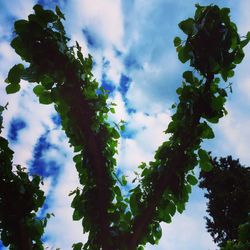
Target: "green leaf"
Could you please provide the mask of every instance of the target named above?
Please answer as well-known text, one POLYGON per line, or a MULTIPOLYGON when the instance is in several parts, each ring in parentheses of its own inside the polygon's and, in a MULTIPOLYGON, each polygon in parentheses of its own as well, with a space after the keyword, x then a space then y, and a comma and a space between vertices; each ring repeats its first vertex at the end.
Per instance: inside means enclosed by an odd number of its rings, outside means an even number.
POLYGON ((215 137, 214 133, 211 127, 205 122, 201 124, 200 123, 201 130, 202 128, 201 137, 207 139, 211 139, 215 137))
POLYGON ((153 234, 155 239, 155 243, 157 244, 162 235, 162 230, 159 224, 157 225, 159 226, 154 227, 154 231, 152 231, 153 234))
POLYGON ((39 97, 44 91, 44 87, 42 85, 38 85, 34 87, 33 90, 33 91, 36 95, 37 96, 39 97))
POLYGON ((54 80, 48 75, 43 75, 41 79, 40 80, 41 84, 47 89, 51 89, 52 85, 53 87, 54 80))
POLYGON ((80 53, 82 52, 78 50, 77 53, 77 55, 79 59, 81 62, 82 64, 84 62, 84 58, 82 53, 80 53))
POLYGON ((197 8, 195 12, 195 20, 199 19, 199 18, 201 14, 205 8, 206 7, 200 6, 197 2, 195 5, 196 9, 197 8))
POLYGON ((183 90, 182 86, 181 88, 180 86, 178 89, 177 87, 176 93, 179 95, 181 95, 183 90))
POLYGON ((245 46, 249 43, 250 39, 246 38, 248 39, 245 39, 240 42, 241 48, 245 47, 245 46))
POLYGON ((125 131, 125 127, 126 129, 125 125, 121 125, 120 128, 120 129, 122 132, 125 131))
POLYGON ((42 105, 43 104, 47 105, 52 103, 51 94, 49 91, 43 91, 39 97, 39 101, 42 105))
POLYGON ((81 48, 78 42, 76 40, 76 47, 78 51, 81 51, 81 48))
POLYGON ((56 9, 56 13, 59 17, 60 18, 65 20, 65 18, 64 14, 63 14, 58 6, 57 5, 55 11, 56 9))
MULTIPOLYGON (((42 6, 38 4, 37 4, 32 8, 36 11, 35 12, 36 15, 31 18, 38 19, 36 20, 40 23, 38 24, 45 24, 47 23, 56 21, 58 18, 53 11, 49 10, 44 10, 42 6)), ((29 18, 30 20, 30 16, 31 16, 30 14, 29 18)))
POLYGON ((199 149, 198 152, 199 157, 201 161, 209 161, 209 157, 207 152, 205 150, 201 149, 199 149))
POLYGON ((179 23, 179 25, 178 25, 183 32, 188 35, 191 35, 193 33, 194 27, 194 20, 191 18, 189 18, 179 23))
POLYGON ((20 89, 20 85, 18 84, 10 84, 8 85, 7 85, 5 89, 7 94, 12 94, 18 92, 20 89))
POLYGON ((223 8, 220 10, 220 14, 223 22, 227 23, 225 24, 230 24, 230 16, 229 18, 230 9, 228 8, 223 8))
POLYGON ((15 37, 11 42, 11 47, 15 49, 15 52, 19 55, 25 60, 27 59, 27 52, 25 50, 23 42, 19 36, 17 37, 15 37))
POLYGON ((217 78, 214 78, 214 83, 218 84, 220 82, 220 78, 219 77, 215 77, 217 78))
POLYGON ((40 236, 42 235, 44 231, 43 222, 39 220, 36 220, 33 225, 33 233, 37 235, 41 235, 40 236))
POLYGON ((44 12, 44 11, 43 7, 39 4, 36 4, 36 6, 35 4, 33 8, 36 14, 40 14, 40 13, 44 12))
POLYGON ((79 146, 75 146, 74 148, 74 152, 78 152, 82 150, 82 146, 80 144, 79 146))
POLYGON ((208 122, 213 123, 218 123, 220 117, 216 116, 217 117, 207 118, 207 120, 208 122))
POLYGON ((249 41, 250 39, 250 32, 248 32, 246 36, 249 41))
POLYGON ((126 178, 123 174, 122 179, 121 181, 123 186, 124 186, 128 183, 127 182, 126 178))
POLYGON ((231 70, 227 72, 229 73, 227 74, 229 78, 233 77, 234 76, 234 72, 235 71, 231 70))
POLYGON ((175 121, 171 121, 168 125, 168 127, 166 131, 166 133, 174 133, 176 129, 176 122, 175 121))
POLYGON ((114 189, 114 193, 119 197, 123 196, 122 195, 120 188, 117 186, 115 186, 114 189))
POLYGON ((225 97, 224 97, 220 95, 218 96, 213 98, 211 102, 211 105, 214 110, 220 111, 223 107, 224 104, 226 100, 225 97))
POLYGON ((183 63, 187 62, 190 58, 189 51, 186 46, 181 46, 183 47, 180 47, 178 54, 178 56, 179 60, 183 63))
POLYGON ((185 209, 185 203, 183 202, 178 202, 177 205, 177 210, 181 215, 185 209))
POLYGON ((81 208, 77 208, 79 207, 75 208, 74 213, 73 211, 73 216, 72 216, 74 221, 76 221, 80 220, 83 216, 83 215, 80 211, 81 208))
POLYGON ((228 77, 227 73, 228 72, 224 70, 220 70, 222 71, 220 72, 222 77, 225 82, 226 82, 228 77))
POLYGON ((198 182, 198 181, 195 176, 191 175, 188 175, 187 178, 187 182, 192 185, 196 185, 198 182))
POLYGON ((19 20, 15 22, 14 25, 14 26, 16 33, 21 33, 25 31, 27 31, 28 25, 29 22, 26 20, 19 20))
POLYGON ((24 70, 24 66, 21 64, 17 64, 13 66, 10 70, 8 74, 8 82, 13 84, 17 84, 21 82, 20 81, 22 74, 24 70))
POLYGON ((167 211, 171 216, 175 216, 174 215, 176 211, 176 207, 174 203, 172 202, 170 202, 167 206, 166 212, 167 211))
POLYGON ((183 73, 183 77, 186 81, 187 82, 192 84, 193 82, 193 75, 192 71, 186 71, 183 73))
POLYGON ((169 213, 166 209, 159 209, 159 219, 167 223, 171 223, 172 219, 171 221, 171 217, 169 213))
POLYGON ((81 154, 77 154, 79 155, 75 155, 73 158, 73 161, 76 163, 81 163, 82 159, 82 155, 81 154))
POLYGON ((218 93, 223 97, 227 97, 227 93, 225 89, 218 89, 218 93))
POLYGON ((115 112, 115 110, 112 106, 110 109, 110 112, 114 114, 115 112))
POLYGON ((137 195, 136 191, 135 191, 131 194, 129 203, 130 205, 131 213, 135 216, 138 214, 139 210, 137 195))
POLYGON ((235 55, 234 63, 237 64, 241 63, 241 61, 242 61, 244 57, 244 53, 242 49, 238 49, 235 55))
POLYGON ((200 159, 200 163, 199 161, 201 169, 206 172, 211 171, 213 167, 210 161, 210 159, 206 151, 205 150, 199 149, 198 154, 200 159))
POLYGON ((114 139, 119 139, 120 138, 120 134, 118 132, 114 127, 113 130, 112 135, 114 139))
POLYGON ((174 46, 177 47, 181 44, 182 40, 178 37, 175 37, 174 40, 174 46))
POLYGON ((73 250, 81 250, 83 246, 83 243, 79 242, 80 243, 76 243, 72 245, 73 250))
POLYGON ((212 164, 210 162, 206 162, 200 161, 200 166, 203 171, 208 172, 212 170, 213 168, 212 164))

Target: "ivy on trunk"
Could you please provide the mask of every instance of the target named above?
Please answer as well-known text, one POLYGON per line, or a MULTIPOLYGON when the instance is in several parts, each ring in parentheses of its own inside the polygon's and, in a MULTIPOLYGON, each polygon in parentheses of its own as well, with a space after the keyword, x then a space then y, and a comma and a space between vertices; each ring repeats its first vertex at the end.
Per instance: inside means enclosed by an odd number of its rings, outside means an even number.
MULTIPOLYGON (((214 135, 209 123, 217 123, 226 113, 224 106, 227 95, 227 86, 220 82, 220 75, 225 81, 233 75, 233 71, 236 66, 244 58, 243 47, 249 42, 249 35, 242 40, 238 34, 236 25, 230 20, 228 7, 220 9, 217 5, 203 6, 196 5, 195 17, 181 22, 179 26, 186 35, 186 41, 176 37, 174 41, 180 62, 189 62, 194 71, 184 71, 182 85, 177 90, 179 101, 178 105, 173 107, 175 113, 165 132, 170 135, 169 140, 163 143, 157 150, 153 160, 147 164, 143 163, 139 166, 141 175, 139 183, 129 192, 130 197, 124 197, 121 191, 122 185, 126 184, 126 179, 118 180, 115 174, 116 162, 115 157, 121 127, 114 127, 108 121, 108 112, 114 112, 114 108, 107 102, 108 94, 95 80, 92 73, 92 56, 84 58, 78 43, 72 47, 67 46, 68 40, 62 22, 64 15, 57 6, 56 12, 44 9, 39 5, 34 5, 34 14, 29 15, 27 20, 19 20, 15 22, 15 36, 11 43, 16 52, 28 65, 17 64, 10 70, 6 80, 7 84, 6 92, 11 93, 19 92, 21 79, 31 82, 35 85, 33 90, 43 105, 53 103, 62 120, 62 127, 69 139, 70 145, 74 148, 75 154, 73 160, 79 175, 79 181, 82 186, 71 193, 74 197, 71 205, 74 209, 73 220, 81 220, 84 232, 88 234, 88 240, 85 244, 77 243, 73 245, 73 249, 78 250, 84 249, 127 250, 144 249, 145 243, 157 244, 162 235, 160 222, 170 223, 176 211, 183 213, 193 185, 197 183, 193 170, 198 163, 203 171, 208 171, 212 168, 209 154, 199 146, 204 139, 212 139, 214 135)), ((2 234, 7 229, 1 228, 2 234)), ((18 247, 22 247, 17 243, 13 242, 18 247)))

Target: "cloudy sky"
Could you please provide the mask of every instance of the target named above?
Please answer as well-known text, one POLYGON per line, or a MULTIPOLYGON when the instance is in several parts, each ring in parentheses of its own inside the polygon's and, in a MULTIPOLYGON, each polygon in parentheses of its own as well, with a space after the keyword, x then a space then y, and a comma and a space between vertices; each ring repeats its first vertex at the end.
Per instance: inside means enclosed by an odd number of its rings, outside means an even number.
MULTIPOLYGON (((70 207, 71 199, 67 194, 79 185, 78 178, 72 160, 73 153, 60 127, 60 119, 56 114, 52 105, 40 105, 32 91, 32 85, 22 81, 22 89, 19 93, 8 96, 5 93, 5 79, 9 70, 15 63, 19 63, 20 59, 8 44, 13 36, 13 23, 15 19, 26 18, 31 13, 34 4, 39 3, 53 10, 57 3, 66 15, 65 28, 73 44, 76 39, 82 47, 85 54, 92 54, 95 62, 94 74, 101 85, 110 90, 110 99, 118 105, 112 119, 118 122, 122 119, 127 122, 127 128, 119 143, 118 167, 131 180, 139 163, 151 160, 157 147, 166 139, 165 130, 170 120, 172 104, 177 101, 176 89, 181 83, 182 72, 189 66, 179 63, 173 44, 173 37, 182 35, 178 27, 179 21, 193 16, 196 1, 205 6, 212 3, 231 8, 232 19, 238 26, 240 35, 245 35, 250 29, 250 2, 246 0, 224 0, 204 1, 164 0, 69 0, 59 1, 45 0, 41 1, 29 0, 0 0, 0 104, 4 105, 9 102, 8 111, 4 113, 4 136, 9 139, 11 147, 15 152, 14 162, 27 167, 32 174, 37 173, 43 176, 45 181, 43 188, 48 196, 41 214, 53 212, 56 216, 49 220, 44 238, 45 245, 53 249, 69 250, 74 242, 84 241, 87 237, 82 234, 81 222, 72 222, 71 216, 73 211, 70 207)), ((226 156, 231 154, 235 158, 240 158, 241 164, 250 165, 250 156, 248 152, 250 136, 250 70, 250 46, 247 46, 245 59, 237 68, 233 83, 233 92, 229 97, 227 104, 228 115, 214 127, 215 139, 205 142, 203 146, 215 156, 226 156)), ((206 202, 203 197, 203 192, 195 186, 184 214, 175 214, 172 224, 162 224, 163 236, 158 246, 147 245, 145 250, 215 250, 216 248, 205 228, 206 202)))

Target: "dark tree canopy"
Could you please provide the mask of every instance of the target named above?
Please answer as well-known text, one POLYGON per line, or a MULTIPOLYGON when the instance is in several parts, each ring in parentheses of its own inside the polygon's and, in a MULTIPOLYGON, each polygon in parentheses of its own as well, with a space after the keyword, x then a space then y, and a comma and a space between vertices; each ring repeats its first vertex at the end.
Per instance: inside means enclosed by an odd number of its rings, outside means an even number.
POLYGON ((238 237, 238 226, 246 222, 250 211, 250 167, 245 167, 240 164, 238 160, 233 160, 231 156, 219 159, 215 158, 212 160, 213 170, 209 172, 201 172, 200 177, 201 180, 199 186, 207 191, 205 197, 208 199, 207 210, 209 217, 205 217, 206 219, 207 229, 213 238, 215 243, 218 243, 219 246, 223 246, 229 240, 236 240, 238 237))
POLYGON ((238 239, 236 240, 228 240, 224 247, 221 248, 221 250, 249 250, 250 248, 250 213, 248 216, 248 221, 243 224, 240 225, 238 229, 238 239))

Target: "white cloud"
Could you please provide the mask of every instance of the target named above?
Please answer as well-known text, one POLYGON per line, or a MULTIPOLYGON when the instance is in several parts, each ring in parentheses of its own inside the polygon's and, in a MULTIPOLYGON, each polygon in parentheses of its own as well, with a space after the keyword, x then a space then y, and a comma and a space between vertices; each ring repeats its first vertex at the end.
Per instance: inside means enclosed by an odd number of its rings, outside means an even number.
POLYGON ((223 119, 219 125, 220 132, 221 132, 224 138, 223 139, 219 146, 222 148, 225 147, 224 151, 226 151, 228 155, 230 154, 234 156, 234 158, 239 158, 241 163, 249 165, 250 161, 249 150, 249 143, 250 133, 249 129, 250 123, 250 118, 243 113, 241 111, 231 107, 229 110, 229 113, 227 117, 223 119))
POLYGON ((9 14, 7 15, 11 15, 18 19, 26 19, 28 15, 32 13, 33 9, 33 7, 36 1, 32 0, 26 0, 24 1, 20 0, 16 0, 14 1, 2 1, 1 5, 2 3, 4 10, 9 14))
POLYGON ((129 118, 129 114, 127 113, 126 106, 122 97, 121 93, 117 91, 113 94, 115 95, 109 99, 110 101, 116 104, 116 106, 114 106, 115 110, 115 114, 110 114, 110 119, 118 123, 122 120, 127 121, 129 118))
POLYGON ((114 54, 115 53, 114 50, 106 50, 104 56, 105 54, 105 58, 110 62, 110 66, 108 68, 107 72, 109 79, 113 81, 113 83, 117 86, 119 86, 120 78, 121 74, 123 70, 123 66, 121 61, 119 57, 118 59, 114 54))
POLYGON ((94 0, 90 1, 84 0, 82 1, 78 0, 73 2, 71 1, 68 2, 65 9, 66 13, 67 21, 67 26, 73 33, 77 33, 82 30, 85 26, 95 34, 97 38, 104 42, 106 46, 114 45, 118 47, 123 47, 122 43, 123 35, 123 14, 121 8, 121 0, 107 0, 109 1, 94 0), (72 17, 72 12, 74 14, 72 17))
POLYGON ((72 218, 73 210, 71 207, 71 203, 74 196, 68 196, 69 193, 76 188, 79 184, 77 173, 74 166, 72 160, 68 159, 68 160, 64 168, 64 173, 60 176, 58 185, 54 188, 53 193, 51 199, 53 201, 50 205, 48 212, 53 212, 55 215, 55 217, 51 217, 46 228, 46 234, 49 238, 48 242, 45 244, 62 249, 71 249, 72 243, 82 242, 86 242, 87 236, 83 234, 82 226, 81 225, 81 221, 73 221, 72 218))
POLYGON ((239 89, 241 90, 241 93, 245 100, 250 99, 250 75, 248 76, 245 77, 245 79, 244 77, 240 83, 239 89), (246 97, 247 99, 245 99, 246 97))
POLYGON ((206 232, 205 225, 205 220, 202 218, 205 214, 205 210, 204 201, 202 202, 198 202, 188 203, 188 206, 183 214, 176 214, 172 219, 171 224, 162 223, 161 225, 164 233, 160 242, 158 246, 153 246, 147 245, 146 250, 151 250, 155 249, 162 250, 183 250, 187 249, 198 250, 214 250, 217 248, 212 241, 210 235, 206 232))
MULTIPOLYGON (((128 133, 132 133, 132 138, 121 138, 118 151, 118 156, 117 158, 118 162, 118 166, 129 176, 131 175, 132 171, 136 171, 141 162, 148 162, 154 159, 153 158, 154 152, 157 148, 167 137, 163 132, 167 127, 167 125, 170 120, 169 114, 165 113, 161 113, 150 116, 146 114, 140 113, 133 113, 127 120, 127 127, 128 133)), ((131 176, 130 179, 134 177, 134 175, 131 176)))
POLYGON ((0 54, 1 68, 1 72, 6 72, 6 74, 5 78, 7 78, 7 73, 9 69, 13 64, 18 62, 19 60, 20 62, 19 56, 17 56, 14 50, 15 49, 12 49, 9 43, 5 41, 0 43, 0 54))
MULTIPOLYGON (((32 88, 29 86, 25 86, 23 90, 16 94, 5 97, 5 100, 9 102, 8 110, 4 112, 4 122, 5 130, 3 131, 5 136, 7 136, 7 132, 9 129, 10 122, 13 117, 20 117, 24 118, 26 123, 28 127, 24 129, 20 132, 20 139, 18 143, 13 145, 12 146, 16 153, 14 157, 14 162, 22 165, 26 165, 28 161, 32 158, 32 152, 34 145, 41 134, 45 133, 46 127, 52 129, 54 126, 50 118, 54 110, 52 105, 45 106, 38 103, 37 99, 32 92, 32 88)), ((25 83, 23 81, 21 85, 25 83)))
POLYGON ((248 10, 250 9, 250 2, 248 1, 239 1, 239 3, 237 3, 239 6, 239 13, 240 13, 238 17, 239 19, 239 32, 243 35, 250 31, 250 18, 248 10))
MULTIPOLYGON (((233 92, 230 96, 227 105, 228 115, 222 119, 218 126, 216 138, 218 138, 217 144, 218 150, 222 152, 222 156, 231 155, 235 158, 239 158, 241 163, 244 164, 249 165, 250 159, 248 150, 249 146, 249 141, 250 135, 249 131, 250 119, 249 115, 250 99, 250 76, 249 72, 250 54, 250 45, 248 44, 244 49, 245 56, 241 64, 237 66, 235 73, 235 77, 232 79, 233 85, 232 84, 233 92)), ((234 12, 235 19, 240 35, 246 35, 247 32, 250 31, 250 18, 247 13, 247 9, 250 8, 250 5, 248 1, 240 1, 235 7, 235 9, 231 9, 232 15, 234 12), (236 14, 233 10, 237 10, 236 14)))

